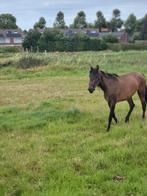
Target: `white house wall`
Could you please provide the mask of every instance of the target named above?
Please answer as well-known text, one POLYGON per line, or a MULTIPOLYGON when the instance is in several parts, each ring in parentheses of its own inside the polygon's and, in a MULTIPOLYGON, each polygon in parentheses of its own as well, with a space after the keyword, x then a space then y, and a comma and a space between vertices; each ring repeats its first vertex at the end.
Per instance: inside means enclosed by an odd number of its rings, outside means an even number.
POLYGON ((22 38, 21 37, 18 37, 14 38, 14 43, 19 44, 23 43, 22 42, 22 38))
POLYGON ((11 42, 10 43, 10 38, 5 38, 5 42, 6 44, 10 44, 11 42))
POLYGON ((5 42, 5 38, 1 37, 0 38, 0 44, 4 44, 5 42))

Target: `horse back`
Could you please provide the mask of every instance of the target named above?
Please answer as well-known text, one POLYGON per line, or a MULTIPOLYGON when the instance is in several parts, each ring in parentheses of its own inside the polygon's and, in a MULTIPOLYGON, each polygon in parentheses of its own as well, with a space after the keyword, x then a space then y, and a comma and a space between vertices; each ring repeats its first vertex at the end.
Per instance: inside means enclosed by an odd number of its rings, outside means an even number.
POLYGON ((133 96, 136 92, 136 91, 143 90, 144 90, 146 85, 146 81, 144 75, 140 73, 135 72, 131 72, 133 73, 130 73, 123 75, 118 78, 118 82, 117 95, 118 101, 126 100, 127 99, 133 96))
POLYGON ((128 86, 132 84, 136 85, 138 87, 141 85, 145 84, 146 82, 144 75, 141 73, 135 72, 131 72, 133 73, 130 73, 123 75, 119 77, 119 81, 123 83, 127 83, 128 86))

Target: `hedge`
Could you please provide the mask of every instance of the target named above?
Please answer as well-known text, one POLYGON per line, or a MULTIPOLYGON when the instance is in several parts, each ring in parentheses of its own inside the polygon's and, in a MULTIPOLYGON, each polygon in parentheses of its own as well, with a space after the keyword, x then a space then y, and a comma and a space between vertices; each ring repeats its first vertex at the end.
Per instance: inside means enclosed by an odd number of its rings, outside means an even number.
POLYGON ((107 44, 108 48, 109 49, 113 51, 120 51, 135 50, 147 50, 147 44, 143 43, 123 43, 111 44, 113 43, 109 44, 111 43, 107 44))
POLYGON ((21 52, 23 50, 22 46, 18 45, 20 46, 12 46, 0 45, 0 53, 14 53, 21 52))
POLYGON ((90 40, 85 40, 83 41, 79 40, 75 41, 71 40, 55 41, 49 41, 46 43, 39 43, 38 46, 39 51, 48 51, 46 52, 55 51, 64 51, 68 52, 68 51, 72 52, 79 51, 96 51, 105 50, 107 49, 107 45, 105 41, 104 40, 96 39, 88 39, 90 40))

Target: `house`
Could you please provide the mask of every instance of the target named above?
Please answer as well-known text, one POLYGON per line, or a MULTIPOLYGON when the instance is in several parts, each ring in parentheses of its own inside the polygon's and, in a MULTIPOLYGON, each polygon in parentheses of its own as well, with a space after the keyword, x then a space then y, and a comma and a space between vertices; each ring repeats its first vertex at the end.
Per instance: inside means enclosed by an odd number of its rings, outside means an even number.
MULTIPOLYGON (((115 32, 111 32, 111 30, 107 28, 102 28, 100 33, 98 29, 95 29, 88 28, 80 29, 68 28, 66 29, 57 29, 61 32, 66 36, 70 36, 69 37, 76 35, 74 34, 82 33, 87 35, 92 38, 103 38, 103 37, 108 35, 111 34, 117 37, 120 42, 128 42, 128 34, 126 32, 122 31, 115 32)), ((38 29, 40 33, 43 33, 45 29, 38 29)), ((46 28, 49 30, 54 30, 54 28, 46 28)))
POLYGON ((78 33, 83 33, 89 36, 90 37, 97 37, 97 39, 99 35, 99 31, 96 29, 60 29, 61 33, 62 32, 67 36, 72 36, 78 33))
POLYGON ((112 35, 116 36, 120 42, 125 42, 123 43, 128 42, 128 34, 126 32, 122 32, 120 31, 118 32, 100 32, 99 34, 99 38, 103 38, 103 37, 111 34, 112 35))
POLYGON ((127 33, 122 31, 116 32, 111 32, 107 29, 103 29, 103 31, 99 32, 99 30, 97 29, 60 29, 60 31, 64 33, 67 36, 72 36, 78 33, 83 33, 87 35, 92 38, 92 37, 95 38, 93 37, 98 38, 103 38, 103 37, 108 35, 111 34, 117 37, 120 42, 128 42, 128 35, 127 33))
POLYGON ((22 33, 21 29, 14 29, 16 30, 12 29, 0 29, 0 45, 17 45, 22 44, 23 40, 23 31, 22 33))

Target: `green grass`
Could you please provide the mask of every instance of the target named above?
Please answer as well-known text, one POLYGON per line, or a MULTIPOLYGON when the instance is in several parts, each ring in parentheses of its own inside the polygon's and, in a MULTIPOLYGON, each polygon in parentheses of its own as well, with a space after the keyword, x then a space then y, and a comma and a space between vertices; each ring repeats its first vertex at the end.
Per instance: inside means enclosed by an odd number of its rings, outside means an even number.
MULTIPOLYGON (((137 95, 134 96, 135 108, 128 124, 123 123, 128 110, 128 106, 126 102, 119 103, 116 108, 116 113, 119 119, 119 124, 112 123, 112 127, 110 133, 106 132, 108 113, 108 107, 101 91, 97 90, 93 95, 89 94, 87 90, 89 80, 88 75, 89 66, 99 64, 104 71, 120 74, 132 71, 138 71, 143 73, 147 76, 147 51, 137 52, 132 51, 113 53, 109 52, 57 53, 44 54, 41 58, 45 58, 48 62, 48 65, 27 69, 22 69, 18 68, 18 63, 23 54, 8 54, 4 56, 0 53, 0 65, 7 60, 12 62, 11 66, 0 68, 0 195, 43 195, 75 196, 79 195, 84 196, 100 195, 104 196, 133 195, 147 195, 147 155, 146 151, 147 147, 147 120, 142 121, 141 116, 141 105, 137 95), (114 181, 113 177, 118 175, 124 177, 124 181, 114 181)), ((31 54, 39 58, 41 54, 31 54)))

